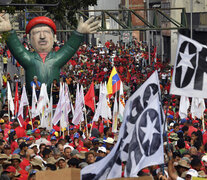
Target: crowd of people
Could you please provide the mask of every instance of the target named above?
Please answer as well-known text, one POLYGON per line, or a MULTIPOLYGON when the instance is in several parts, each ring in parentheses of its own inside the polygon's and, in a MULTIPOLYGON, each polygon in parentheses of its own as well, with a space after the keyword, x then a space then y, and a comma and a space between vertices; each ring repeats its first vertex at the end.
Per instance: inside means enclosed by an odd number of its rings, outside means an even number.
MULTIPOLYGON (((170 85, 172 70, 168 63, 164 63, 160 61, 156 54, 156 48, 151 48, 151 60, 148 59, 148 48, 144 42, 138 42, 135 38, 129 45, 121 41, 115 44, 112 40, 108 41, 104 44, 99 43, 98 46, 83 44, 76 53, 74 57, 62 68, 60 75, 60 82, 66 82, 69 88, 73 104, 75 101, 76 87, 77 83, 83 85, 85 94, 87 91, 92 81, 94 81, 95 87, 96 103, 99 99, 99 90, 101 82, 107 82, 111 71, 114 65, 124 86, 124 96, 126 101, 155 70, 158 70, 160 78, 160 85, 162 92, 162 100, 163 106, 167 119, 168 132, 164 138, 165 162, 164 166, 159 165, 147 167, 139 172, 137 172, 139 176, 152 176, 156 179, 190 179, 193 177, 207 177, 207 136, 206 127, 202 127, 202 119, 192 119, 190 112, 188 117, 184 119, 180 119, 179 114, 179 97, 169 95, 170 85)), ((118 134, 112 133, 112 119, 106 120, 99 117, 98 121, 91 124, 94 113, 87 108, 88 113, 87 116, 88 124, 83 121, 80 126, 71 124, 72 116, 69 114, 70 127, 61 129, 58 124, 53 126, 53 129, 49 131, 44 128, 40 127, 40 118, 36 117, 32 121, 26 116, 24 127, 20 127, 18 120, 8 112, 8 102, 6 96, 7 81, 11 84, 13 84, 12 89, 14 94, 16 82, 18 82, 20 92, 22 85, 17 74, 12 78, 10 74, 5 70, 2 80, 0 115, 0 171, 1 175, 0 179, 11 179, 30 180, 35 179, 35 174, 39 171, 50 170, 54 171, 58 169, 69 168, 79 168, 81 169, 90 164, 97 162, 109 154, 116 142, 118 134), (87 133, 87 128, 90 133, 90 137, 87 133)), ((52 85, 53 103, 57 105, 59 97, 59 80, 54 80, 52 85)), ((57 51, 64 42, 54 45, 54 50, 57 51)), ((125 162, 122 162, 123 168, 122 176, 124 177, 124 166, 125 162)), ((31 48, 26 42, 24 47, 31 48)), ((122 123, 118 121, 118 130, 122 123)), ((111 104, 113 104, 114 97, 112 95, 111 104)), ((204 118, 205 122, 207 126, 206 118, 204 118)), ((38 75, 34 78, 38 79, 38 75)), ((41 81, 37 84, 41 85, 41 81)))

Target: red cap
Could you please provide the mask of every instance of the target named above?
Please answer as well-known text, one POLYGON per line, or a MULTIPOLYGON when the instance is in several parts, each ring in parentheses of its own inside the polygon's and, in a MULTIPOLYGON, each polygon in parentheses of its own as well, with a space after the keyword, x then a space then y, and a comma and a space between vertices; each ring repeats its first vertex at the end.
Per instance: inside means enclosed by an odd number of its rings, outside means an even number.
POLYGON ((141 170, 145 173, 150 173, 149 169, 145 168, 141 170))
POLYGON ((34 128, 34 133, 38 133, 39 135, 40 131, 40 130, 36 128, 35 130, 34 128))
POLYGON ((193 124, 198 123, 200 122, 197 120, 193 120, 192 122, 193 124))
POLYGON ((91 141, 97 137, 90 137, 89 140, 91 140, 91 141))
POLYGON ((84 152, 89 152, 89 150, 85 147, 81 147, 79 150, 80 153, 81 151, 84 152))
POLYGON ((16 173, 16 169, 12 166, 10 166, 6 168, 8 169, 4 170, 8 172, 12 172, 16 173))
POLYGON ((36 17, 29 21, 29 22, 26 27, 26 34, 29 34, 30 31, 32 27, 33 27, 38 24, 45 24, 49 26, 53 29, 53 30, 56 35, 56 26, 54 22, 49 18, 44 16, 38 16, 40 17, 36 17))

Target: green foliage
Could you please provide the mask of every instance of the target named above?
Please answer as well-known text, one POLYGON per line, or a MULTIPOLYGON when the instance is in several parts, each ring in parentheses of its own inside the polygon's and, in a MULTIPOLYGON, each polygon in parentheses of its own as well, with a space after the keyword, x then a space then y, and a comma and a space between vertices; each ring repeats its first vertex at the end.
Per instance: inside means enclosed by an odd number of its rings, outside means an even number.
MULTIPOLYGON (((60 21, 64 18, 62 17, 67 17, 67 19, 71 25, 72 25, 76 26, 77 22, 76 20, 75 13, 80 9, 85 9, 89 6, 92 6, 97 4, 97 0, 59 0, 59 4, 58 7, 45 7, 43 8, 49 12, 54 15, 54 19, 60 21)), ((48 4, 57 3, 57 0, 36 0, 37 3, 46 3, 48 4)))
POLYGON ((10 32, 5 32, 1 34, 0 39, 0 43, 5 43, 6 39, 7 40, 9 33, 10 32))
MULTIPOLYGON (((14 14, 15 12, 15 10, 24 10, 25 8, 25 6, 0 6, 0 12, 5 11, 10 14, 14 14)), ((12 4, 25 4, 25 0, 12 0, 12 4)), ((35 0, 27 0, 27 3, 30 4, 34 4, 35 2, 35 0)), ((31 6, 30 8, 32 8, 31 6)))
MULTIPOLYGON (((27 0, 27 4, 35 4, 33 3, 40 4, 55 4, 59 1, 59 5, 56 7, 49 7, 45 6, 41 8, 43 8, 43 10, 47 10, 49 12, 54 15, 54 19, 58 21, 64 20, 62 19, 65 17, 67 17, 67 19, 71 25, 75 25, 75 27, 77 22, 76 20, 75 13, 76 13, 78 9, 85 9, 89 6, 92 6, 97 4, 97 0, 31 0, 27 0)), ((11 14, 15 14, 15 10, 24 10, 25 8, 25 6, 0 6, 0 12, 5 11, 11 14)), ((25 0, 12 0, 12 4, 25 4, 25 0)), ((31 10, 35 7, 28 7, 27 5, 27 9, 31 10)))

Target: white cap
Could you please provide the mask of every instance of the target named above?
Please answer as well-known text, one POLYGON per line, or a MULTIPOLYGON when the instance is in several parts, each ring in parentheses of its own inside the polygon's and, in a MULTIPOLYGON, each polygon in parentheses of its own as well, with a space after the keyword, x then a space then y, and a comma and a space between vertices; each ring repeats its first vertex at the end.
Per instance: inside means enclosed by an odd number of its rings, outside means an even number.
POLYGON ((198 172, 197 171, 193 169, 189 169, 186 174, 187 175, 191 175, 193 177, 198 177, 198 172))
POLYGON ((64 150, 66 148, 70 148, 72 152, 74 150, 75 149, 71 146, 67 144, 65 145, 64 146, 64 150))
POLYGON ((36 146, 37 146, 38 150, 39 149, 39 145, 37 144, 31 144, 29 147, 30 149, 36 146))
POLYGON ((207 162, 207 155, 204 155, 201 160, 204 162, 207 162))
POLYGON ((170 126, 174 126, 174 123, 170 123, 170 126))
POLYGON ((106 153, 106 148, 102 146, 103 147, 100 147, 99 146, 98 151, 102 151, 102 152, 106 153))
POLYGON ((114 139, 110 137, 109 137, 105 140, 103 140, 105 143, 112 144, 114 143, 114 139))

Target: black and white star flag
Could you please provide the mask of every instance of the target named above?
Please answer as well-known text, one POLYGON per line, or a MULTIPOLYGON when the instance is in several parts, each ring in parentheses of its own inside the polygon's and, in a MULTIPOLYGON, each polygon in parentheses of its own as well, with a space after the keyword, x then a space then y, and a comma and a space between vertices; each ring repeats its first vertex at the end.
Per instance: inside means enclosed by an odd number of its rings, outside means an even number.
POLYGON ((160 104, 160 95, 158 75, 156 70, 150 77, 128 100, 125 107, 123 122, 119 132, 118 140, 116 144, 110 153, 106 157, 99 161, 86 167, 81 170, 81 180, 103 180, 108 179, 117 178, 121 177, 122 167, 122 162, 127 162, 125 170, 125 177, 136 177, 138 172, 142 169, 148 166, 159 164, 163 164, 164 162, 163 142, 162 138, 163 130, 162 110, 160 104))
POLYGON ((172 81, 170 93, 172 94, 190 97, 196 97, 207 98, 207 60, 206 62, 207 56, 207 46, 201 44, 196 41, 182 35, 179 35, 178 45, 177 50, 172 81))

